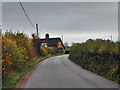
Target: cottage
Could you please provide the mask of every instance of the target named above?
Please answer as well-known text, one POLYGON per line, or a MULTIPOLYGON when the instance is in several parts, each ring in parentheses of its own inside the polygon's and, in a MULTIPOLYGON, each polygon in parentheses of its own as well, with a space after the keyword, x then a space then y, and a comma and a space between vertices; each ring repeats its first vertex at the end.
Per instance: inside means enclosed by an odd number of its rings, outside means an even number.
POLYGON ((57 38, 49 38, 49 34, 48 33, 44 36, 46 37, 42 39, 36 38, 38 39, 34 38, 34 36, 33 34, 34 45, 38 47, 36 48, 42 47, 43 46, 47 48, 48 47, 56 47, 58 50, 58 52, 64 52, 65 50, 65 48, 62 41, 59 37, 57 38))

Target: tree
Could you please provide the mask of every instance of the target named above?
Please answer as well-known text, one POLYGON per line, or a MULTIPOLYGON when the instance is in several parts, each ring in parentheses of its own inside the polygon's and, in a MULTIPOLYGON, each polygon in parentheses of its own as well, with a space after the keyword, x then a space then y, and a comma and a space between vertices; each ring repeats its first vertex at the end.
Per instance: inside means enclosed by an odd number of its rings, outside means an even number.
POLYGON ((77 43, 73 42, 72 41, 72 46, 77 43))
POLYGON ((68 42, 65 42, 64 45, 66 47, 68 47, 68 42))

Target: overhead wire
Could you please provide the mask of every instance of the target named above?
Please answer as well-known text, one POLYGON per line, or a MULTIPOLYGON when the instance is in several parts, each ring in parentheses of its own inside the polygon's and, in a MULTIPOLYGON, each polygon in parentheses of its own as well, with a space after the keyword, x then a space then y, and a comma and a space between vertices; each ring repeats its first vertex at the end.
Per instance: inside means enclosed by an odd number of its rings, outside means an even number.
MULTIPOLYGON (((35 27, 33 23, 31 21, 25 10, 25 9, 22 3, 19 1, 21 7, 26 17, 33 28, 35 29, 35 27)), ((43 30, 42 32, 41 30, 40 32, 44 34, 43 30)))
POLYGON ((33 28, 35 28, 33 24, 27 14, 21 2, 19 1, 20 4, 22 9, 23 10, 26 17, 30 23, 33 28))

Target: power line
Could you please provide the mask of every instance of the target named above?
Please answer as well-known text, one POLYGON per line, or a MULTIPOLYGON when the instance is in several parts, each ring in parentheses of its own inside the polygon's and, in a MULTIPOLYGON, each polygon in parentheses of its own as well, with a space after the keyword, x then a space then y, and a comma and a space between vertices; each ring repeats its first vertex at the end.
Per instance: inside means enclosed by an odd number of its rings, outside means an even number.
MULTIPOLYGON (((33 28, 35 28, 34 24, 32 23, 25 10, 21 2, 19 1, 20 4, 22 9, 23 10, 25 15, 33 28)), ((39 31, 44 34, 44 32, 42 31, 43 32, 39 31)), ((39 29, 38 28, 38 30, 39 30, 39 29)))
POLYGON ((33 28, 35 28, 33 24, 27 14, 21 2, 19 1, 20 4, 22 9, 23 10, 25 15, 33 28))

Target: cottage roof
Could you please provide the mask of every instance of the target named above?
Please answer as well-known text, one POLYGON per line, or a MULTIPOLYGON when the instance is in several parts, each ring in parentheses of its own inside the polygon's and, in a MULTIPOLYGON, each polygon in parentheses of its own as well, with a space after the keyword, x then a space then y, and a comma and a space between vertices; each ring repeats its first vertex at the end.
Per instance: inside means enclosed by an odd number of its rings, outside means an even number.
MULTIPOLYGON (((63 45, 63 43, 60 38, 49 38, 47 39, 36 39, 34 40, 37 45, 40 46, 43 41, 45 41, 48 45, 49 46, 56 46, 57 47, 59 40, 62 42, 63 45)), ((64 45, 63 46, 65 49, 64 45)))

